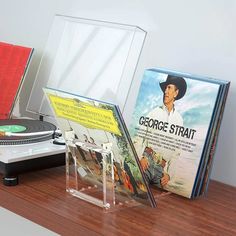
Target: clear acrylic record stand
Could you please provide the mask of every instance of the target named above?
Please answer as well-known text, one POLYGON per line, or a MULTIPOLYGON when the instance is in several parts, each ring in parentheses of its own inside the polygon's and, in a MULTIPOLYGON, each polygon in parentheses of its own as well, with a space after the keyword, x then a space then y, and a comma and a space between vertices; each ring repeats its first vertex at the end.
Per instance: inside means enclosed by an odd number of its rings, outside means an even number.
POLYGON ((69 141, 67 140, 68 144, 68 148, 66 158, 66 191, 79 198, 89 202, 105 209, 112 209, 116 205, 115 190, 114 172, 113 165, 113 160, 109 151, 105 151, 98 147, 93 146, 89 146, 85 143, 69 141))
MULTIPOLYGON (((29 100, 27 110, 37 114, 41 114, 48 119, 48 121, 54 122, 53 113, 43 92, 40 88, 48 87, 61 90, 72 93, 115 104, 119 106, 122 112, 124 108, 134 76, 146 35, 145 31, 136 26, 93 20, 57 15, 54 19, 44 52, 29 100)), ((132 199, 128 199, 119 195, 119 202, 116 197, 114 178, 115 178, 114 167, 111 156, 113 155, 107 150, 88 145, 87 143, 78 143, 75 138, 71 140, 68 130, 66 141, 67 145, 66 169, 67 177, 67 183, 66 190, 73 195, 87 201, 106 209, 111 209, 118 206, 131 205, 138 204, 132 199), (92 166, 84 166, 84 163, 78 162, 84 158, 90 158, 92 163, 92 155, 99 156, 101 162, 91 164, 92 166), (95 182, 91 180, 91 174, 98 175, 95 182)))
MULTIPOLYGON (((71 131, 67 131, 65 135, 67 144, 66 165, 66 190, 74 196, 103 208, 107 212, 126 208, 136 206, 142 203, 146 204, 149 202, 143 199, 143 202, 137 201, 130 195, 124 192, 116 191, 116 188, 119 188, 116 176, 118 173, 118 168, 113 161, 113 152, 92 144, 81 142, 74 138, 72 138, 71 131)), ((103 145, 108 147, 110 143, 103 145)))

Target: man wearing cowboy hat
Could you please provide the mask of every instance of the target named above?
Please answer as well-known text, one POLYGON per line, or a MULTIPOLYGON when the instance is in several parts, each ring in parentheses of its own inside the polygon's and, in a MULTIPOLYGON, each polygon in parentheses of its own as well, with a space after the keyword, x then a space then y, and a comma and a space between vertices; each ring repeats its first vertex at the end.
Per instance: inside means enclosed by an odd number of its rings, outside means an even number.
POLYGON ((169 75, 168 74, 166 81, 160 83, 160 86, 163 92, 163 106, 159 107, 158 107, 152 111, 149 115, 150 115, 154 117, 158 116, 159 119, 167 122, 176 124, 182 126, 183 124, 183 120, 181 116, 175 108, 174 103, 175 101, 180 99, 185 95, 187 87, 186 83, 184 79, 185 78, 169 75))
MULTIPOLYGON (((187 87, 186 81, 181 77, 170 75, 168 75, 166 81, 160 83, 161 90, 163 91, 163 105, 155 108, 150 112, 147 116, 154 119, 176 125, 183 126, 183 121, 182 117, 176 109, 174 103, 177 100, 181 99, 185 95, 187 87)), ((160 187, 165 187, 168 183, 174 176, 174 168, 170 168, 171 163, 173 163, 176 158, 180 156, 179 150, 174 151, 176 152, 171 151, 164 149, 166 150, 155 150, 156 155, 163 157, 158 164, 154 159, 155 158, 150 159, 150 157, 145 156, 145 151, 143 157, 140 161, 143 169, 146 175, 149 182, 160 187)), ((147 142, 144 144, 148 147, 153 146, 147 142)))

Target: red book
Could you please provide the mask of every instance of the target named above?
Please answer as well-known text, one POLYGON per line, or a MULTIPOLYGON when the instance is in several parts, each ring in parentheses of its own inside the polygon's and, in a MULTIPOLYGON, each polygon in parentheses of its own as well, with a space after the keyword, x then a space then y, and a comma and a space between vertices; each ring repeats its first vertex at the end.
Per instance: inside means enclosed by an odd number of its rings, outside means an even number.
POLYGON ((28 66, 33 50, 32 48, 14 45, 6 43, 0 42, 0 86, 1 90, 0 95, 0 119, 5 119, 9 118, 14 105, 15 100, 21 84, 22 84, 24 76, 28 66))

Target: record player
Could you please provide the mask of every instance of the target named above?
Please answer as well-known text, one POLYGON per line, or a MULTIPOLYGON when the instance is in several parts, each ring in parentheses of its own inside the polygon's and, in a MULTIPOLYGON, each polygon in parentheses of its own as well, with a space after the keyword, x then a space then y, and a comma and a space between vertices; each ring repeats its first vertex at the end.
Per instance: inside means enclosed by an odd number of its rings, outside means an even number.
MULTIPOLYGON (((66 148, 61 141, 60 132, 53 117, 53 113, 46 99, 42 88, 49 87, 96 99, 114 103, 120 106, 121 112, 124 109, 131 84, 133 80, 137 65, 144 42, 146 36, 146 32, 137 26, 126 25, 108 22, 64 16, 60 15, 56 15, 53 22, 45 49, 38 70, 27 106, 27 111, 31 112, 39 116, 40 120, 24 119, 5 119, 5 123, 0 123, 0 164, 0 171, 4 176, 3 180, 5 185, 14 185, 18 183, 18 174, 28 171, 52 167, 65 164, 65 152, 66 148)), ((9 110, 7 118, 11 117, 15 105, 19 99, 22 90, 22 85, 25 69, 12 100, 12 106, 9 110)), ((32 49, 28 54, 28 59, 31 57, 32 49)), ((29 59, 25 65, 28 65, 29 59)))
POLYGON ((33 54, 33 49, 26 47, 0 42, 0 82, 2 90, 0 96, 0 171, 3 175, 3 183, 6 185, 14 185, 18 184, 18 175, 24 172, 61 165, 65 164, 65 146, 55 144, 54 137, 60 135, 57 131, 56 126, 48 122, 28 118, 22 119, 23 118, 12 119, 13 111, 17 103, 24 79, 33 54))

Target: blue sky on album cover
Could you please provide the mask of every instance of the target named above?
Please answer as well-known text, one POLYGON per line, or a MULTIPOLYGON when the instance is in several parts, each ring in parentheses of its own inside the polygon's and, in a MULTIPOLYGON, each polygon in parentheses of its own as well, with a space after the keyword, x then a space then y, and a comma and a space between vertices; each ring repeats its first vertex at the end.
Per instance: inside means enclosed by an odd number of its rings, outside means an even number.
MULTIPOLYGON (((200 127, 205 127, 209 125, 210 120, 219 88, 219 85, 215 84, 192 79, 185 78, 187 85, 187 90, 185 96, 181 99, 176 101, 175 104, 176 108, 182 116, 184 122, 184 126, 189 127, 195 128, 200 127)), ((149 70, 146 70, 143 76, 135 106, 135 111, 133 115, 133 120, 132 124, 136 125, 138 120, 141 115, 146 115, 154 108, 162 105, 163 97, 163 93, 159 85, 160 82, 164 82, 166 80, 167 74, 153 71, 149 70)), ((133 131, 131 126, 131 132, 133 131)))

